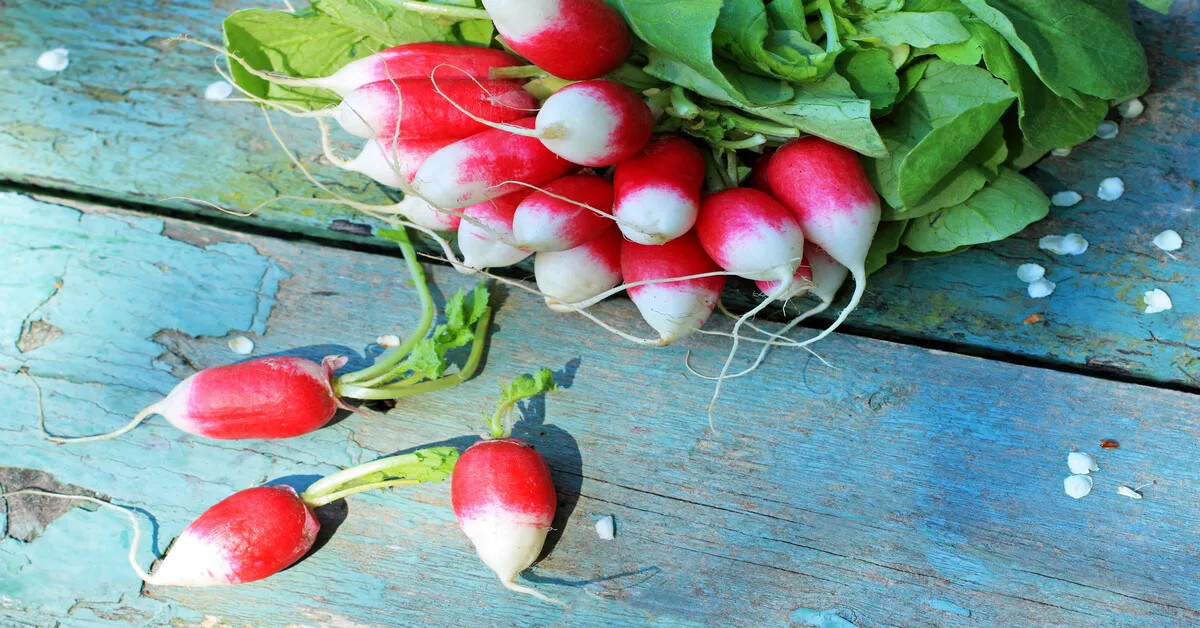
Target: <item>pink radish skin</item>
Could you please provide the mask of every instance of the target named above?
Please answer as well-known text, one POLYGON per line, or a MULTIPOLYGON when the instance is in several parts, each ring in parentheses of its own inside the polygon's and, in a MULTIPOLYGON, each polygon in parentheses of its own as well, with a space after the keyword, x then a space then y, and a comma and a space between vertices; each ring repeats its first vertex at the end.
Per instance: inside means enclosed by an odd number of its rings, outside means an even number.
POLYGON ((881 217, 879 200, 867 178, 858 155, 850 150, 817 137, 806 137, 786 143, 772 155, 765 170, 767 182, 775 197, 795 214, 806 236, 836 261, 848 269, 856 284, 851 300, 832 324, 818 335, 802 344, 808 344, 822 339, 838 327, 857 306, 865 291, 866 283, 865 259, 881 217))
POLYGON ((556 512, 557 496, 546 460, 532 447, 519 439, 506 438, 479 442, 467 449, 458 460, 451 479, 451 496, 453 509, 459 525, 474 546, 479 557, 500 579, 506 588, 545 598, 531 589, 515 584, 515 577, 534 563, 540 553, 556 512))
POLYGON ((166 556, 148 582, 153 585, 176 586, 208 586, 247 583, 271 576, 296 562, 312 547, 320 527, 310 507, 304 503, 290 486, 252 488, 238 492, 211 507, 185 529, 171 546, 166 556))
MULTIPOLYGON (((528 188, 512 181, 534 186, 544 185, 565 174, 575 166, 551 152, 537 138, 514 135, 503 129, 490 129, 449 145, 430 156, 419 168, 411 184, 418 194, 436 206, 443 208, 457 208, 470 206, 517 191, 528 188)), ((525 128, 533 128, 535 118, 527 118, 511 124, 525 128)))
POLYGON ((492 18, 498 32, 514 51, 557 77, 570 80, 583 80, 601 77, 621 65, 630 52, 631 37, 624 18, 602 0, 484 0, 483 5, 492 18))
POLYGON ((369 83, 346 95, 341 104, 330 111, 347 132, 362 138, 417 139, 463 138, 488 129, 488 124, 476 120, 472 116, 496 123, 511 122, 526 116, 536 108, 536 100, 515 81, 438 80, 436 89, 432 80, 422 78, 369 83), (463 107, 471 116, 457 108, 463 107))
POLYGON ((579 246, 596 237, 612 225, 612 219, 579 205, 586 205, 606 213, 612 212, 613 187, 601 177, 587 174, 562 177, 548 184, 541 190, 533 192, 519 204, 513 220, 513 234, 518 247, 536 252, 565 251, 579 246))
POLYGON ((459 138, 441 138, 430 140, 408 140, 372 139, 366 142, 361 153, 354 158, 338 164, 341 168, 368 176, 380 184, 395 188, 402 189, 412 181, 419 167, 430 156, 459 138))
POLYGON ((705 170, 704 159, 699 149, 687 139, 673 135, 658 138, 650 142, 639 154, 617 164, 614 175, 615 204, 614 213, 624 237, 639 244, 662 244, 682 235, 692 228, 697 218, 705 170))
MULTIPOLYGON (((663 345, 678 341, 701 328, 713 311, 725 283, 724 276, 710 277, 641 285, 628 288, 628 294, 646 322, 657 331, 663 345)), ((719 267, 706 255, 694 230, 663 245, 644 245, 626 241, 622 243, 621 268, 624 280, 628 283, 693 275, 720 271, 719 267)))
POLYGON ((488 48, 432 42, 409 44, 393 47, 349 63, 328 77, 309 79, 294 79, 296 85, 328 89, 344 97, 361 86, 378 81, 399 80, 432 76, 437 68, 438 74, 454 72, 449 78, 464 78, 468 76, 479 79, 487 79, 490 68, 511 67, 520 65, 520 61, 505 51, 488 48))
POLYGON ((537 133, 547 148, 568 161, 590 167, 604 167, 624 161, 642 150, 650 139, 654 122, 652 113, 639 94, 620 83, 599 79, 570 84, 551 95, 543 104, 536 118, 537 133))
POLYGON ((708 196, 702 201, 696 232, 704 249, 712 260, 727 271, 752 280, 775 280, 791 284, 792 277, 801 263, 804 247, 804 237, 799 224, 789 211, 765 193, 749 188, 733 188, 708 196))
POLYGON ((615 226, 611 226, 597 237, 582 245, 561 252, 540 252, 535 256, 534 271, 538 290, 546 295, 545 299, 549 309, 560 312, 571 312, 571 308, 562 305, 582 302, 596 296, 620 284, 621 280, 620 256, 622 243, 621 233, 615 226))
MULTIPOLYGON (((497 240, 493 234, 470 221, 464 221, 459 225, 457 242, 463 257, 464 266, 479 270, 488 268, 509 266, 518 262, 529 256, 532 252, 519 249, 497 240)), ((520 202, 529 195, 529 191, 520 191, 465 208, 463 214, 487 226, 491 231, 503 238, 512 241, 514 215, 520 202)))

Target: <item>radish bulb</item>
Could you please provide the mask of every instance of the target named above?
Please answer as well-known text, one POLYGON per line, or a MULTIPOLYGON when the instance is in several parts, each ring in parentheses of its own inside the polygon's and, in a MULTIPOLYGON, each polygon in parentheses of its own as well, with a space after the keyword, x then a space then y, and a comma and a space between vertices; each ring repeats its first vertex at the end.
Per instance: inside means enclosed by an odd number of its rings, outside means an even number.
POLYGON ((660 244, 681 236, 694 226, 699 210, 701 189, 704 181, 705 165, 701 151, 690 141, 680 136, 670 135, 652 140, 639 154, 616 165, 614 176, 615 204, 613 213, 625 238, 640 244, 660 244))

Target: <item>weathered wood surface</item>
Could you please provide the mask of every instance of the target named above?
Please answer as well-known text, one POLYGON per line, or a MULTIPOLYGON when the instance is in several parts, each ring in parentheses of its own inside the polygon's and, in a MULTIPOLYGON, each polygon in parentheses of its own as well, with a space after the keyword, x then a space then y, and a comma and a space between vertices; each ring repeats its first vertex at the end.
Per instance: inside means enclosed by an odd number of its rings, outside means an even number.
MULTIPOLYGON (((1124 125, 1118 139, 1081 146, 1070 158, 1044 161, 1039 178, 1049 190, 1077 189, 1086 200, 1008 241, 949 258, 895 264, 876 275, 864 304, 847 329, 986 355, 1004 354, 1045 364, 1099 370, 1187 389, 1200 389, 1200 266, 1189 244, 1174 261, 1151 246, 1150 239, 1164 228, 1178 229, 1188 243, 1200 241, 1193 211, 1200 170, 1193 152, 1200 138, 1195 95, 1200 92, 1200 1, 1181 0, 1168 19, 1138 7, 1139 29, 1151 56, 1154 83, 1145 116, 1124 125), (1013 272, 1025 260, 1045 264, 1058 291, 1046 300, 1029 299, 1013 272), (1036 248, 1040 235, 1081 232, 1093 245, 1084 256, 1058 259, 1036 248), (1176 310, 1155 316, 1142 316, 1142 294, 1156 286, 1170 293, 1176 310), (1122 200, 1107 204, 1094 198, 1099 179, 1116 174, 1124 178, 1130 189, 1122 200), (1022 322, 1037 312, 1046 322, 1027 326, 1022 322)), ((216 42, 222 17, 242 4, 134 0, 118 3, 44 2, 21 0, 0 7, 0 179, 155 205, 192 214, 218 215, 185 202, 161 200, 170 196, 192 197, 243 210, 279 195, 304 195, 316 192, 272 142, 259 115, 249 106, 206 102, 200 94, 214 78, 211 53, 185 47, 165 52, 163 39, 185 31, 216 42), (33 62, 42 51, 61 45, 71 48, 71 66, 57 76, 38 69, 33 62)), ((287 203, 262 209, 247 223, 296 233, 373 241, 339 231, 370 221, 333 206, 287 203)), ((311 125, 278 121, 285 139, 322 180, 357 198, 379 199, 379 192, 359 179, 320 165, 311 125)))
MULTIPOLYGON (((24 364, 42 385, 51 430, 76 434, 112 429, 197 368, 231 362, 226 336, 245 333, 257 342, 256 355, 288 351, 316 357, 335 352, 358 357, 378 333, 403 330, 416 319, 412 293, 395 259, 219 230, 92 206, 73 209, 9 194, 0 196, 0 256, 11 269, 0 281, 0 466, 36 469, 154 516, 154 548, 161 551, 199 511, 238 489, 276 480, 304 484, 341 466, 431 443, 469 444, 496 389, 494 381, 547 365, 559 372, 563 391, 528 406, 519 431, 548 457, 568 516, 555 550, 525 577, 542 590, 571 603, 566 611, 503 591, 453 524, 446 484, 352 498, 328 543, 295 567, 257 584, 209 589, 140 588, 123 557, 131 534, 120 515, 74 508, 43 528, 7 519, 7 535, 41 533, 30 542, 0 538, 0 618, 21 625, 185 624, 252 625, 818 625, 816 612, 833 611, 861 626, 1187 626, 1200 622, 1196 448, 1198 397, 838 334, 821 347, 833 370, 812 359, 770 359, 755 376, 729 382, 711 433, 703 416, 710 384, 685 375, 680 361, 688 348, 699 368, 714 369, 726 350, 719 338, 691 338, 683 346, 652 350, 633 348, 574 318, 555 315, 526 292, 506 293, 482 376, 448 393, 411 399, 385 415, 352 416, 306 437, 282 441, 216 442, 183 435, 158 418, 111 442, 54 446, 37 433, 34 389, 15 369, 24 364), (1100 465, 1093 494, 1076 502, 1062 493, 1066 453, 1075 448, 1096 452, 1100 465), (592 530, 594 516, 615 515, 618 539, 602 543, 592 530), (1116 485, 1154 482, 1140 502, 1116 495, 1116 485), (1118 451, 1099 451, 1101 437, 1121 440, 1118 451)), ((596 312, 627 330, 639 325, 629 302, 603 303, 596 312)), ((469 284, 470 280, 440 268, 431 277, 441 295, 469 284)), ((144 565, 151 561, 147 540, 139 554, 144 565)))

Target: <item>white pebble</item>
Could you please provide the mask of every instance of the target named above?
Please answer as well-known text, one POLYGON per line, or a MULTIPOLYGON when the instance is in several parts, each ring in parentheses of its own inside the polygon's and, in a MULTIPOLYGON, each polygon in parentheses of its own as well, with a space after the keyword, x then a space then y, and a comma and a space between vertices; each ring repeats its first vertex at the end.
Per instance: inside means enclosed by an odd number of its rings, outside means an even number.
POLYGON ((1026 263, 1019 266, 1017 270, 1017 275, 1020 280, 1027 283, 1033 282, 1043 278, 1045 274, 1045 268, 1039 264, 1031 263, 1026 263))
POLYGON ((1119 127, 1117 123, 1112 121, 1102 121, 1099 125, 1095 133, 1096 137, 1103 140, 1107 140, 1115 138, 1119 133, 1119 127))
POLYGON ((248 355, 254 350, 254 343, 248 338, 244 336, 238 336, 229 340, 228 345, 231 351, 240 355, 248 355))
POLYGON ((1082 475, 1090 474, 1090 472, 1100 470, 1093 457, 1089 454, 1081 452, 1069 452, 1067 461, 1069 469, 1073 474, 1082 475))
POLYGON ((1070 155, 1073 148, 1067 147, 1065 148, 1056 148, 1051 151, 1051 155, 1058 157, 1066 157, 1070 155))
POLYGON ((1117 109, 1120 116, 1125 119, 1135 118, 1141 115, 1144 110, 1144 105, 1141 100, 1137 98, 1133 98, 1118 105, 1117 109))
POLYGON ((233 85, 223 80, 211 83, 206 88, 204 94, 205 99, 210 100, 223 100, 229 97, 233 91, 233 85))
POLYGON ((1043 298, 1048 296, 1054 292, 1056 284, 1044 278, 1040 278, 1028 284, 1028 293, 1031 298, 1043 298))
POLYGON ((1175 230, 1165 230, 1157 235, 1153 241, 1154 245, 1164 251, 1174 251, 1179 250, 1182 246, 1182 238, 1175 230))
POLYGON ((58 48, 42 53, 38 58, 36 63, 40 69, 55 72, 59 72, 65 69, 69 64, 69 51, 65 48, 58 48))
POLYGON ((1101 181, 1097 194, 1100 199, 1106 201, 1114 201, 1120 198, 1125 192, 1125 184, 1120 178, 1114 177, 1110 177, 1101 181))
POLYGON ((1144 312, 1146 314, 1153 314, 1172 309, 1173 305, 1169 295, 1160 289, 1156 288, 1143 294, 1146 305, 1144 312))
POLYGON ((1064 480, 1064 490, 1067 495, 1075 499, 1079 499, 1089 494, 1093 487, 1093 479, 1086 475, 1072 475, 1064 480))
POLYGON ((376 344, 386 349, 394 348, 400 346, 400 338, 394 334, 387 334, 376 337, 376 344))
POLYGON ((1089 242, 1078 233, 1070 233, 1064 236, 1051 235, 1042 237, 1039 241, 1039 248, 1060 255, 1079 255, 1087 251, 1089 247, 1089 242))
POLYGON ((1072 191, 1064 191, 1053 194, 1051 198, 1052 205, 1060 207, 1070 207, 1076 205, 1082 200, 1082 196, 1078 192, 1072 191))
POLYGON ((1117 488, 1117 493, 1123 496, 1126 496, 1135 499, 1142 499, 1143 497, 1141 493, 1132 488, 1122 485, 1117 488))
POLYGON ((599 538, 603 540, 613 540, 615 537, 615 525, 614 518, 611 516, 606 516, 598 520, 595 525, 596 532, 599 538))

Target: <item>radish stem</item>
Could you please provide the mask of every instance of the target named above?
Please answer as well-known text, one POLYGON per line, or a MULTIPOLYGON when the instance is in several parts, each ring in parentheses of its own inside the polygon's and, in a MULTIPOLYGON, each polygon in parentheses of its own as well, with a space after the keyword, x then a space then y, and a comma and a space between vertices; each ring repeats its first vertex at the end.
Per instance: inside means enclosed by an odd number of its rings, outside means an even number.
POLYGON ((386 457, 334 473, 312 484, 300 497, 309 506, 315 508, 360 492, 393 486, 408 485, 429 481, 440 481, 447 477, 457 461, 459 452, 451 447, 435 447, 404 454, 386 457))
POLYGON ((403 9, 437 18, 450 19, 456 21, 479 20, 491 20, 490 14, 485 10, 454 6, 435 4, 427 2, 409 0, 401 3, 403 9))

